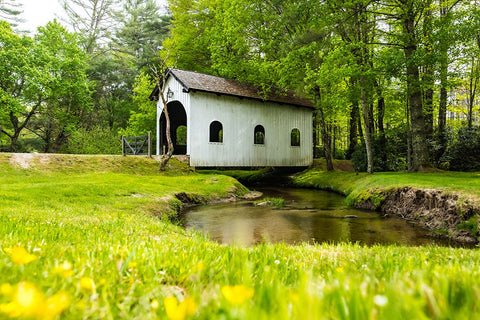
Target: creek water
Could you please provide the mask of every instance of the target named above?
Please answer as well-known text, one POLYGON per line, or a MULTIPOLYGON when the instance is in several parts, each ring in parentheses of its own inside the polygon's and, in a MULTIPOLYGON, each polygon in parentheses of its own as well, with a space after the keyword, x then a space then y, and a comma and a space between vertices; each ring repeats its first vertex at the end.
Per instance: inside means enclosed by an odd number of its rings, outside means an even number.
POLYGON ((285 206, 280 208, 256 206, 251 202, 245 201, 215 205, 197 206, 183 213, 180 223, 186 228, 200 231, 208 235, 212 240, 226 244, 252 245, 264 242, 277 243, 299 244, 303 242, 314 243, 327 242, 331 243, 346 242, 356 242, 367 245, 384 244, 408 245, 412 246, 433 244, 442 245, 453 245, 447 241, 431 237, 428 232, 420 227, 416 227, 404 220, 393 216, 384 217, 381 213, 349 208, 345 205, 345 198, 337 194, 319 190, 284 188, 264 187, 256 190, 263 192, 264 197, 279 197, 285 199, 285 206))

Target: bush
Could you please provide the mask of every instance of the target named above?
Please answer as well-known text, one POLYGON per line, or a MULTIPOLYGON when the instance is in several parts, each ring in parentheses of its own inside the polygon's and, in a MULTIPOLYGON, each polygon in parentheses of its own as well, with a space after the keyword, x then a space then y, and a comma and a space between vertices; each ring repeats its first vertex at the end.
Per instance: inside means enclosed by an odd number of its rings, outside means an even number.
MULTIPOLYGON (((382 149, 378 138, 373 138, 372 149, 374 166, 373 170, 377 172, 384 171, 401 171, 406 169, 406 159, 401 156, 402 153, 396 144, 388 143, 386 150, 382 149), (384 159, 386 155, 386 162, 384 159)), ((361 172, 367 172, 367 163, 366 148, 364 142, 362 142, 355 147, 355 151, 352 153, 351 160, 356 171, 361 172)))
POLYGON ((454 171, 480 171, 480 127, 476 126, 471 128, 460 128, 450 141, 446 151, 442 157, 440 162, 444 167, 454 171))
POLYGON ((61 150, 63 153, 80 154, 121 154, 122 149, 121 144, 121 137, 117 134, 106 128, 96 127, 91 130, 81 129, 74 132, 70 137, 68 141, 61 150))

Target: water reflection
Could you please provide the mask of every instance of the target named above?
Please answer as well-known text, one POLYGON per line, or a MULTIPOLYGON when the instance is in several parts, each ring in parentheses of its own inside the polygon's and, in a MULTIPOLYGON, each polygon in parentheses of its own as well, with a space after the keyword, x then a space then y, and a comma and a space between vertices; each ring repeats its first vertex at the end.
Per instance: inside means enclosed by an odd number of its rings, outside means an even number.
POLYGON ((232 244, 251 245, 266 241, 271 243, 282 242, 293 244, 304 242, 312 243, 327 242, 344 242, 348 241, 371 245, 376 244, 422 245, 434 243, 443 244, 446 242, 431 238, 425 230, 414 227, 403 220, 394 217, 384 218, 378 213, 353 209, 345 207, 343 197, 336 194, 317 190, 265 188, 261 190, 267 196, 281 197, 287 200, 285 208, 277 209, 262 207, 255 207, 252 203, 244 202, 211 206, 203 206, 194 208, 183 215, 182 223, 186 228, 198 230, 208 234, 210 238, 221 243, 232 244), (358 218, 346 218, 346 216, 355 216, 358 218))

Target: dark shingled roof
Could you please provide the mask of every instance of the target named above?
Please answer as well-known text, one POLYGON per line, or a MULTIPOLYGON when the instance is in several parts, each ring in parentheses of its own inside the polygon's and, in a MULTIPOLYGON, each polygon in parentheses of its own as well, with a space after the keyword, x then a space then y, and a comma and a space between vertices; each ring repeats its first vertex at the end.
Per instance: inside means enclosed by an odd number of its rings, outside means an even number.
MULTIPOLYGON (((240 83, 236 80, 219 77, 195 72, 176 69, 169 69, 168 76, 173 76, 183 87, 185 92, 206 92, 221 95, 226 95, 263 101, 267 101, 304 107, 313 108, 313 104, 310 100, 298 96, 294 91, 277 89, 276 92, 271 92, 266 95, 260 94, 261 88, 253 85, 240 83)), ((159 91, 156 87, 150 97, 152 99, 158 96, 159 91)))

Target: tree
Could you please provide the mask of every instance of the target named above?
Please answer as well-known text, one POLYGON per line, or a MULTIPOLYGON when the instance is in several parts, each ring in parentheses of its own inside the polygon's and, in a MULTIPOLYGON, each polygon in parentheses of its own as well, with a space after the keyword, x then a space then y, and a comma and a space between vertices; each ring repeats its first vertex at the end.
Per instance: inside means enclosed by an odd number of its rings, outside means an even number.
POLYGON ((149 99, 150 93, 154 90, 156 83, 154 79, 146 73, 141 73, 136 79, 134 84, 132 101, 135 105, 135 110, 132 110, 128 121, 128 125, 123 134, 124 135, 134 136, 143 135, 156 130, 156 111, 155 104, 149 99))
POLYGON ((168 28, 170 21, 169 15, 160 15, 160 8, 154 0, 126 0, 123 5, 122 10, 116 12, 115 17, 117 27, 111 46, 114 47, 115 51, 123 54, 130 58, 137 74, 140 70, 149 71, 148 66, 157 61, 157 56, 162 44, 162 42, 168 33, 168 28))
POLYGON ((457 0, 398 0, 376 1, 352 0, 331 1, 241 0, 172 0, 173 26, 171 35, 163 44, 171 50, 172 58, 180 55, 178 67, 211 73, 259 85, 265 94, 277 87, 293 89, 310 97, 317 106, 315 125, 322 134, 322 143, 329 167, 338 134, 336 128, 348 117, 350 140, 350 155, 359 139, 364 139, 369 173, 374 167, 386 168, 389 161, 400 163, 389 167, 401 168, 402 158, 406 158, 410 171, 420 171, 431 166, 429 151, 441 144, 434 141, 436 107, 438 110, 438 137, 447 129, 446 113, 448 90, 459 102, 451 100, 451 104, 468 104, 466 125, 473 125, 478 76, 477 68, 478 16, 477 1, 464 2, 457 0), (372 145, 380 143, 382 166, 375 166, 372 145), (455 93, 468 87, 468 98, 455 93), (388 159, 387 149, 401 153, 388 159), (332 130, 335 136, 330 150, 332 130), (361 105, 362 117, 358 112, 361 105))
POLYGON ((168 105, 164 91, 165 87, 169 74, 170 70, 166 66, 166 61, 168 61, 168 51, 165 58, 160 61, 160 63, 151 66, 151 70, 154 75, 155 83, 157 89, 158 87, 158 97, 162 102, 163 108, 163 112, 165 116, 166 126, 166 133, 167 143, 168 149, 166 154, 162 156, 161 162, 159 168, 160 171, 164 171, 168 162, 173 155, 174 149, 173 142, 171 136, 170 123, 170 119, 168 109, 168 105))
POLYGON ((169 0, 169 5, 172 15, 170 34, 163 43, 163 51, 169 52, 169 58, 168 65, 175 65, 179 68, 201 72, 212 72, 211 49, 210 51, 211 39, 209 30, 215 23, 213 18, 217 15, 215 8, 217 4, 222 2, 214 0, 169 0))
POLYGON ((45 93, 42 104, 36 116, 32 120, 28 127, 45 142, 44 152, 57 152, 68 139, 72 132, 76 130, 79 124, 86 116, 91 104, 90 84, 87 78, 87 56, 80 46, 80 42, 77 36, 70 33, 57 22, 50 22, 44 27, 40 27, 35 38, 36 49, 34 53, 42 59, 42 66, 49 79, 45 87, 45 93))
POLYGON ((25 35, 21 36, 15 34, 8 23, 4 21, 0 21, 0 58, 0 98, 0 111, 3 115, 2 119, 8 119, 8 123, 1 123, 1 132, 10 138, 10 151, 15 152, 17 148, 17 143, 20 135, 43 102, 43 99, 45 86, 48 81, 48 76, 35 66, 41 66, 41 61, 39 56, 35 54, 34 48, 34 44, 31 38, 25 35))
POLYGON ((383 16, 387 17, 390 24, 395 32, 389 34, 390 38, 394 42, 401 47, 405 58, 405 79, 407 87, 407 96, 411 127, 412 135, 412 161, 410 171, 419 171, 431 166, 429 159, 429 155, 427 145, 427 138, 423 106, 422 91, 422 84, 420 76, 421 59, 419 59, 419 49, 420 41, 418 36, 419 30, 418 22, 426 8, 428 1, 422 0, 391 0, 383 4, 383 16))
POLYGON ((119 0, 59 0, 68 18, 67 21, 78 34, 82 35, 83 39, 83 45, 85 50, 88 54, 92 54, 98 47, 101 43, 106 43, 110 35, 113 20, 112 17, 112 11, 119 0))
POLYGON ((8 22, 13 26, 17 26, 17 23, 22 21, 19 16, 23 11, 22 9, 23 5, 22 3, 15 2, 15 0, 0 0, 0 20, 4 20, 8 22))

